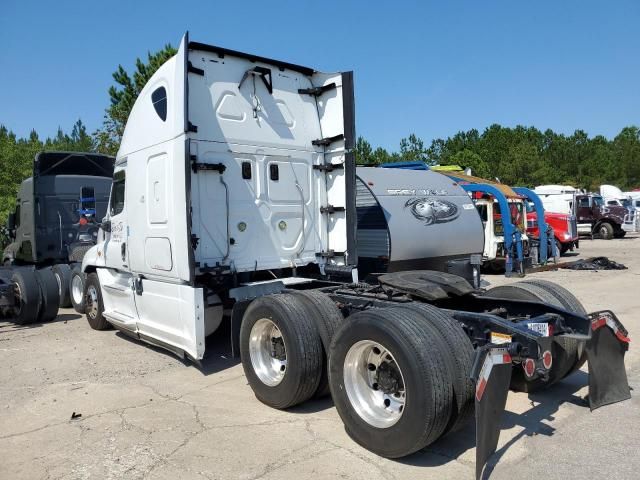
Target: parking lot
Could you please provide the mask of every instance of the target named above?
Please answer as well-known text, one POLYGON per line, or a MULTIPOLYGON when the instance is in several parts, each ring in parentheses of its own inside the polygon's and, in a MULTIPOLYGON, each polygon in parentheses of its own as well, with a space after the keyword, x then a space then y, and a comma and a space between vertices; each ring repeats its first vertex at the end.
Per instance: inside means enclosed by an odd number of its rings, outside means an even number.
MULTIPOLYGON (((20 326, 0 321, 0 453, 0 478, 128 478, 259 479, 341 478, 358 479, 385 478, 474 478, 474 426, 444 438, 420 453, 397 461, 382 459, 355 445, 346 434, 330 399, 316 400, 289 411, 276 411, 257 402, 245 380, 240 362, 230 357, 227 331, 217 332, 208 345, 206 359, 197 367, 162 350, 147 346, 113 331, 95 332, 74 310, 64 309, 53 323, 20 326)), ((513 478, 516 466, 519 478, 635 478, 640 468, 640 458, 636 453, 638 438, 634 425, 640 424, 640 402, 635 394, 631 400, 590 412, 585 403, 587 376, 582 370, 547 392, 530 395, 510 393, 498 450, 490 462, 489 475, 494 479, 513 478)), ((531 275, 554 281, 571 290, 589 311, 612 308, 629 331, 632 342, 626 361, 630 384, 634 389, 640 378, 640 358, 634 340, 640 337, 640 236, 632 236, 621 240, 582 240, 579 257, 568 256, 565 260, 603 255, 630 267, 623 271, 547 271, 531 275)), ((516 280, 497 275, 484 277, 492 286, 516 280)))

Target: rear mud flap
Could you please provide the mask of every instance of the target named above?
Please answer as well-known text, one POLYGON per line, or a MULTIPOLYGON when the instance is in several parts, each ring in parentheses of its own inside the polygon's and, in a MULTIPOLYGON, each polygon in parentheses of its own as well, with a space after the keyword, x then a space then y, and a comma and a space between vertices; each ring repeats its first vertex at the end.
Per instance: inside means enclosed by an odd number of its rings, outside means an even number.
POLYGON ((589 404, 592 411, 602 406, 626 400, 631 396, 624 363, 624 357, 629 347, 629 340, 627 332, 614 314, 608 310, 590 314, 592 335, 587 343, 585 351, 588 360, 589 370, 589 404))
POLYGON ((512 367, 511 357, 506 348, 484 347, 477 350, 472 373, 472 377, 476 383, 475 407, 476 421, 476 479, 480 479, 486 463, 489 458, 496 450, 501 428, 501 419, 506 403, 510 383, 512 367))

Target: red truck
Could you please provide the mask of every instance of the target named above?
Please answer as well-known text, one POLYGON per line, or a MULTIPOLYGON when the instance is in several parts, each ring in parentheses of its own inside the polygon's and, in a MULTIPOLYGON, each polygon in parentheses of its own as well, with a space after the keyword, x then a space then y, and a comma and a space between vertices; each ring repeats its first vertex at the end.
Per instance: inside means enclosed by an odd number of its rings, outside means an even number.
MULTIPOLYGON (((569 251, 579 247, 579 239, 577 229, 577 222, 575 216, 560 213, 545 211, 545 222, 553 228, 557 251, 562 255, 569 251)), ((527 202, 527 235, 539 238, 539 230, 536 211, 532 203, 527 202)))

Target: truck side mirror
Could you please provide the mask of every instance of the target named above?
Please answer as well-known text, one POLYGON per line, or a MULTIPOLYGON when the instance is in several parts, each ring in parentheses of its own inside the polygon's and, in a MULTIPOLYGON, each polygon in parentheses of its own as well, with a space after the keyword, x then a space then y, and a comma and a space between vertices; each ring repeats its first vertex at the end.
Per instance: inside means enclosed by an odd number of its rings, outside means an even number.
POLYGON ((100 225, 100 228, 105 232, 111 232, 111 221, 109 220, 103 220, 100 225))
POLYGON ((9 213, 7 221, 7 226, 8 230, 12 231, 15 230, 16 226, 16 214, 14 213, 9 213))

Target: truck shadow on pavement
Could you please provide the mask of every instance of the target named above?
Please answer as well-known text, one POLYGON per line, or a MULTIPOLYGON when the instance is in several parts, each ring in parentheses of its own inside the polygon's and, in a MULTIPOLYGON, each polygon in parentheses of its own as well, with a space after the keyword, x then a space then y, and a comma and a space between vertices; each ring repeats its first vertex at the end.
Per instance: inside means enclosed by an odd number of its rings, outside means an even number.
MULTIPOLYGON (((543 391, 528 394, 529 409, 521 413, 505 410, 501 423, 501 439, 510 438, 489 459, 482 478, 488 478, 495 467, 510 447, 523 438, 539 435, 552 436, 556 430, 553 424, 560 406, 566 403, 572 404, 579 407, 588 408, 588 402, 576 393, 588 384, 588 374, 582 371, 578 371, 552 387, 543 391), (510 435, 505 430, 518 429, 517 433, 510 435)), ((442 465, 458 459, 468 450, 474 448, 476 443, 474 422, 470 422, 466 427, 459 431, 445 436, 421 451, 396 461, 409 465, 429 467, 442 465)), ((471 467, 475 459, 471 459, 460 462, 471 467)), ((511 392, 510 397, 515 394, 511 392)))
POLYGON ((0 333, 4 332, 13 331, 26 330, 36 328, 40 328, 47 325, 58 323, 67 323, 68 321, 80 319, 82 315, 75 313, 73 314, 60 314, 53 320, 46 322, 35 322, 27 324, 21 324, 15 323, 13 318, 8 317, 4 318, 0 318, 0 333))
POLYGON ((116 335, 121 338, 138 345, 142 345, 158 353, 172 358, 182 363, 184 366, 198 369, 205 376, 211 375, 240 364, 240 358, 234 358, 232 354, 230 343, 230 328, 227 324, 227 322, 223 322, 218 330, 214 333, 206 338, 206 345, 204 358, 199 361, 195 361, 187 357, 182 357, 167 349, 150 343, 145 342, 136 337, 117 330, 116 335))

